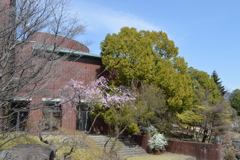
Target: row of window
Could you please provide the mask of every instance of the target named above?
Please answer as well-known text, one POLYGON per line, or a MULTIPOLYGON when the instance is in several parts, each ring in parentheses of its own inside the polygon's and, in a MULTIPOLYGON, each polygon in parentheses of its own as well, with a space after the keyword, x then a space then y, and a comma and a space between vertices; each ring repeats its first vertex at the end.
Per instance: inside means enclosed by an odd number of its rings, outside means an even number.
MULTIPOLYGON (((28 106, 30 102, 29 100, 16 100, 18 101, 13 101, 11 104, 11 110, 6 114, 10 115, 9 118, 5 119, 4 126, 5 130, 18 131, 26 131, 30 129, 29 127, 30 125, 28 124, 29 112, 28 106)), ((60 104, 60 100, 43 98, 43 107, 42 114, 43 112, 43 117, 41 121, 41 126, 43 131, 52 131, 59 130, 61 126, 62 118, 62 109, 60 104)), ((87 111, 81 111, 75 116, 77 116, 76 129, 83 131, 87 131, 89 129, 90 123, 89 112, 87 111)))
MULTIPOLYGON (((8 111, 5 111, 5 115, 8 115, 8 118, 4 119, 4 123, 3 127, 5 130, 18 131, 26 131, 30 129, 29 120, 28 122, 29 114, 29 110, 28 106, 30 102, 29 100, 24 100, 18 101, 20 100, 15 100, 10 104, 8 108, 9 108, 8 111)), ((43 118, 41 124, 42 124, 42 128, 44 131, 48 131, 57 130, 61 127, 61 117, 62 113, 61 109, 61 105, 59 105, 59 102, 53 101, 44 101, 43 106, 43 118)))

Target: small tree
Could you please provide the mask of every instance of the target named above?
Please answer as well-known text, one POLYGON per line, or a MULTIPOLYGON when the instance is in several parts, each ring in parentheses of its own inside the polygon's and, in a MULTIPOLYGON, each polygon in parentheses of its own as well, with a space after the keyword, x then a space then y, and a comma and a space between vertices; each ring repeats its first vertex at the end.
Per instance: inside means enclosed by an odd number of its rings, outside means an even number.
POLYGON ((197 141, 201 137, 201 142, 207 142, 205 141, 211 142, 215 137, 220 135, 224 135, 225 133, 228 129, 227 125, 231 122, 231 117, 232 113, 230 108, 227 103, 223 102, 222 103, 218 103, 215 105, 208 106, 204 105, 205 106, 196 106, 190 110, 185 111, 182 113, 177 115, 181 123, 188 126, 190 128, 194 128, 194 137, 197 141), (199 126, 200 130, 196 133, 195 126, 199 126))
POLYGON ((87 106, 90 111, 91 109, 91 113, 95 115, 95 119, 101 114, 102 114, 107 111, 113 109, 113 110, 117 110, 122 107, 125 103, 133 101, 136 99, 134 94, 127 88, 123 86, 116 87, 108 85, 108 80, 102 76, 86 85, 85 86, 83 82, 71 80, 68 85, 64 87, 63 92, 64 94, 62 95, 64 100, 62 103, 71 103, 71 105, 76 106, 80 104, 82 99, 83 100, 88 104, 87 106))

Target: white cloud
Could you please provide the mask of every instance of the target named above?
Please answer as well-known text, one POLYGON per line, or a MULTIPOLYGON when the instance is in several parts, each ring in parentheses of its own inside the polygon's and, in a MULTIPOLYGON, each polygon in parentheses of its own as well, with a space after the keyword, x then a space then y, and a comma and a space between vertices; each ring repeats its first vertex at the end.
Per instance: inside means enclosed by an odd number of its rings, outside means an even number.
POLYGON ((87 3, 87 1, 79 1, 75 0, 74 7, 75 12, 76 12, 87 21, 88 25, 89 25, 88 30, 96 31, 103 30, 107 30, 108 33, 115 33, 119 32, 121 28, 126 26, 129 27, 134 27, 138 29, 139 30, 160 30, 160 28, 159 27, 149 23, 138 17, 130 13, 127 13, 122 11, 118 11, 108 8, 102 6, 94 3, 87 3))

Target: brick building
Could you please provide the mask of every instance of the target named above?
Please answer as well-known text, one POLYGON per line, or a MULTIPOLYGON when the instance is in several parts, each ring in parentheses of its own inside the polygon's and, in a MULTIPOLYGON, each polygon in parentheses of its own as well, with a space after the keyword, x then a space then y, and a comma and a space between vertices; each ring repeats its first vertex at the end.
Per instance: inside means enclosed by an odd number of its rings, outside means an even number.
MULTIPOLYGON (((13 114, 12 119, 8 127, 12 130, 18 130, 20 131, 29 130, 33 131, 40 128, 38 124, 40 124, 44 131, 56 130, 61 127, 66 129, 79 130, 86 130, 87 124, 85 117, 89 113, 85 111, 79 112, 77 106, 70 105, 70 103, 60 104, 61 98, 60 91, 72 79, 82 81, 86 84, 95 79, 103 70, 103 68, 100 55, 91 54, 86 46, 81 43, 74 40, 65 38, 63 37, 41 32, 36 32, 30 39, 29 43, 21 49, 16 49, 17 56, 16 61, 20 61, 25 58, 21 56, 23 54, 36 56, 36 59, 43 59, 46 54, 51 54, 52 51, 57 52, 57 55, 65 56, 65 59, 59 59, 55 62, 51 64, 51 69, 47 75, 46 73, 47 80, 40 81, 39 90, 30 95, 25 90, 15 97, 12 103, 13 108, 12 112, 13 114), (80 114, 81 119, 77 118, 77 114, 80 114), (53 46, 53 41, 56 46, 53 46)), ((1 109, 0 116, 3 116, 3 111, 1 109)))
MULTIPOLYGON (((58 52, 64 54, 68 54, 67 58, 63 60, 58 62, 59 63, 57 67, 54 71, 61 70, 60 77, 58 74, 52 83, 50 83, 46 86, 45 93, 54 91, 54 94, 44 96, 44 94, 40 96, 35 97, 32 103, 35 101, 42 101, 44 105, 50 105, 48 106, 54 105, 60 101, 59 93, 57 93, 55 97, 55 93, 65 85, 72 79, 82 81, 86 84, 93 80, 97 78, 97 77, 103 70, 103 68, 100 55, 90 54, 88 48, 82 44, 76 41, 69 39, 65 39, 62 37, 58 37, 57 40, 58 52), (61 69, 58 67, 61 66, 61 69)), ((71 105, 67 103, 61 105, 58 111, 53 111, 53 115, 56 115, 55 120, 57 116, 59 119, 60 117, 61 127, 69 129, 73 129, 86 130, 86 126, 85 117, 87 113, 83 111, 81 112, 75 112, 76 106, 68 106, 71 105), (77 119, 77 115, 75 114, 80 114, 81 119, 77 119)), ((44 33, 37 33, 33 39, 33 44, 32 49, 38 49, 42 47, 42 44, 51 44, 52 35, 44 33), (44 41, 44 43, 41 42, 44 41)), ((31 111, 29 117, 31 121, 37 121, 40 119, 44 118, 44 110, 39 109, 31 111)), ((51 50, 51 45, 44 49, 46 50, 51 50)))
POLYGON ((10 99, 4 97, 2 92, 0 92, 0 130, 32 131, 43 128, 43 130, 56 130, 60 128, 86 130, 87 122, 84 121, 87 119, 80 119, 76 117, 86 117, 88 112, 84 111, 80 112, 78 107, 68 103, 62 104, 60 102, 62 98, 61 96, 62 88, 72 79, 82 81, 86 84, 97 78, 104 68, 103 68, 100 55, 91 54, 86 46, 81 43, 69 38, 42 32, 34 32, 34 34, 28 34, 30 35, 25 42, 21 42, 24 37, 14 38, 17 34, 17 29, 12 26, 11 25, 15 12, 14 0, 0 0, 0 9, 1 13, 0 18, 0 49, 1 59, 5 53, 5 55, 10 55, 13 63, 15 64, 6 67, 16 69, 10 74, 2 69, 5 60, 0 61, 0 77, 1 81, 0 86, 4 85, 3 80, 8 81, 10 76, 13 80, 12 85, 17 85, 11 90, 15 93, 13 97, 10 93, 10 99), (24 85, 19 92, 15 92, 20 85, 24 84, 24 85), (28 79, 24 83, 20 82, 23 78, 28 79), (37 75, 35 77, 30 73, 32 72, 37 75), (13 51, 10 46, 15 46, 13 51), (3 106, 8 103, 8 107, 3 106), (30 82, 26 83, 29 78, 30 82), (81 116, 77 116, 77 114, 81 114, 81 116), (28 75, 30 76, 24 76, 24 74, 28 75), (28 77, 33 76, 32 79, 28 77), (11 75, 8 77, 7 74, 11 75))

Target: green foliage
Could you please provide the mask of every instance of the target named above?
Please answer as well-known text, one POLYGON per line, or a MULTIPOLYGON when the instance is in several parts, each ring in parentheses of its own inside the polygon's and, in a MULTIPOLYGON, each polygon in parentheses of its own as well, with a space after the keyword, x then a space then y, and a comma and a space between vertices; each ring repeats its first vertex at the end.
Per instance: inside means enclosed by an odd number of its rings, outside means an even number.
POLYGON ((152 48, 155 53, 157 53, 158 57, 167 58, 165 59, 170 59, 176 57, 178 54, 178 47, 176 47, 173 41, 169 40, 167 34, 161 31, 158 32, 154 31, 142 31, 138 32, 140 33, 145 37, 150 39, 151 41, 151 45, 154 47, 152 48))
POLYGON ((156 118, 160 115, 164 114, 166 111, 166 104, 165 97, 160 89, 154 85, 151 85, 142 83, 140 88, 138 88, 135 94, 137 95, 135 102, 129 103, 127 103, 120 107, 119 108, 111 107, 106 111, 103 114, 104 121, 109 125, 113 127, 117 126, 120 131, 127 125, 132 124, 130 123, 135 123, 142 126, 148 126, 152 121, 152 119, 156 118))
POLYGON ((111 126, 115 126, 116 125, 120 127, 120 128, 125 125, 130 121, 132 120, 134 116, 134 112, 137 112, 135 111, 137 110, 132 107, 128 105, 126 105, 119 108, 111 107, 103 114, 104 121, 111 126))
MULTIPOLYGON (((160 59, 156 65, 157 69, 155 74, 156 76, 153 83, 161 88, 166 96, 167 102, 168 107, 169 105, 169 110, 173 112, 177 111, 181 111, 182 109, 187 108, 192 105, 192 100, 193 92, 191 84, 191 77, 187 73, 183 73, 187 66, 185 63, 185 67, 173 68, 173 64, 170 60, 166 59, 160 59), (179 69, 181 68, 185 68, 183 70, 179 69)), ((184 60, 178 57, 174 59, 177 64, 179 60, 181 63, 179 62, 181 65, 184 60)))
MULTIPOLYGON (((138 96, 137 100, 140 106, 141 105, 142 105, 150 111, 153 111, 159 114, 161 114, 165 113, 167 109, 166 106, 166 101, 165 96, 163 92, 160 88, 155 85, 151 84, 146 84, 142 83, 141 86, 138 91, 138 96)), ((148 119, 142 119, 145 121, 148 119)), ((148 116, 147 118, 149 118, 148 116)))
POLYGON ((218 88, 216 84, 212 78, 206 72, 202 71, 200 71, 191 67, 190 67, 188 72, 189 72, 190 75, 192 80, 192 86, 194 91, 194 95, 193 100, 194 104, 199 105, 208 105, 215 104, 221 100, 222 99, 221 95, 218 90, 218 88))
POLYGON ((163 119, 167 117, 164 117, 167 111, 167 108, 165 96, 163 92, 160 88, 155 85, 151 84, 141 84, 141 86, 139 89, 138 95, 139 95, 137 100, 136 105, 139 109, 142 108, 142 113, 145 112, 144 116, 140 116, 137 121, 140 126, 147 128, 145 127, 153 125, 156 127, 156 124, 160 130, 161 131, 166 131, 166 127, 165 127, 168 122, 163 119))
POLYGON ((138 31, 134 28, 123 27, 118 34, 108 34, 105 39, 105 40, 101 42, 101 47, 102 51, 101 54, 103 63, 107 70, 116 69, 117 73, 117 77, 118 83, 124 84, 128 84, 131 82, 139 81, 150 84, 154 84, 161 88, 166 96, 167 101, 166 102, 172 112, 178 111, 191 106, 193 93, 191 83, 191 77, 187 73, 187 64, 182 57, 177 57, 178 53, 178 47, 176 47, 173 41, 169 40, 167 34, 161 31, 158 32, 154 31, 138 31))
POLYGON ((229 99, 231 104, 231 107, 235 109, 237 109, 235 110, 239 113, 237 114, 240 115, 240 89, 235 89, 230 95, 229 99))
POLYGON ((134 123, 132 123, 127 127, 127 131, 133 134, 139 133, 140 131, 139 127, 138 129, 138 124, 134 123))
POLYGON ((101 42, 101 47, 102 51, 101 53, 102 57, 102 61, 105 67, 109 70, 114 69, 112 68, 117 68, 118 74, 118 78, 121 82, 126 83, 132 80, 142 80, 146 82, 151 82, 153 78, 155 72, 156 66, 155 66, 159 58, 171 58, 175 57, 178 53, 178 48, 175 46, 173 41, 169 40, 166 33, 161 32, 138 31, 134 28, 123 27, 118 34, 107 35, 104 41, 101 42))
POLYGON ((215 105, 209 105, 211 106, 203 105, 195 106, 190 109, 192 110, 187 110, 181 113, 182 114, 177 114, 177 116, 181 123, 185 126, 187 126, 191 128, 196 126, 200 126, 200 131, 198 131, 198 134, 202 133, 201 134, 202 140, 200 141, 205 142, 208 138, 208 142, 212 142, 210 141, 215 137, 219 135, 223 135, 228 130, 228 126, 231 122, 232 116, 232 111, 230 107, 227 102, 221 102, 223 103, 218 103, 215 105))
POLYGON ((90 110, 90 117, 93 118, 95 118, 99 113, 101 114, 97 117, 102 118, 103 118, 104 113, 106 110, 106 108, 102 106, 99 105, 99 106, 96 105, 93 110, 90 110))
POLYGON ((211 76, 216 84, 217 84, 219 92, 220 92, 223 97, 227 91, 226 91, 224 86, 222 86, 222 81, 220 81, 220 77, 219 79, 217 72, 214 70, 211 76))
POLYGON ((145 80, 148 81, 147 77, 151 77, 154 73, 153 69, 155 56, 157 56, 153 52, 152 45, 152 41, 134 28, 129 28, 125 27, 117 34, 111 34, 113 35, 108 34, 103 42, 101 42, 101 46, 102 52, 101 51, 103 65, 109 70, 116 68, 118 69, 118 79, 125 83, 133 79, 145 80))
POLYGON ((187 110, 181 113, 182 114, 177 113, 177 116, 181 123, 189 127, 199 125, 202 121, 203 120, 203 116, 201 114, 197 113, 192 110, 187 110))

